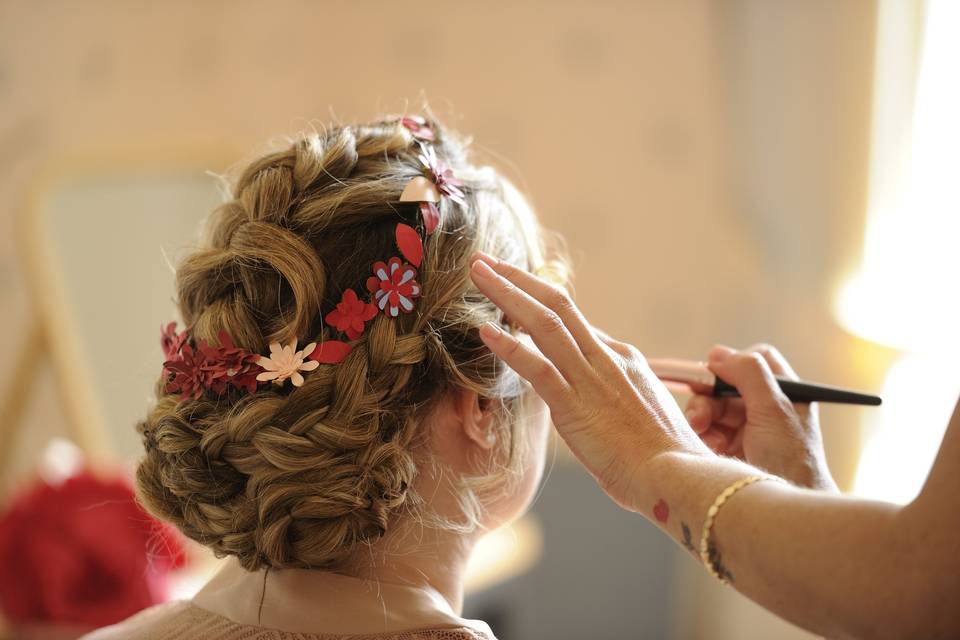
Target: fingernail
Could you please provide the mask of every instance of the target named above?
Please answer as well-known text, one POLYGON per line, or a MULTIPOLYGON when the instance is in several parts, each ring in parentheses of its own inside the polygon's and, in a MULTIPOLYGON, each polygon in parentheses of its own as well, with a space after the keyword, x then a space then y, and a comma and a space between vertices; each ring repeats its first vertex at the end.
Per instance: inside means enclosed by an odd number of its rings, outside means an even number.
POLYGON ((721 363, 727 359, 734 352, 730 349, 722 345, 717 345, 709 352, 709 363, 721 363))
POLYGON ((472 270, 477 276, 487 278, 493 278, 496 274, 488 264, 482 260, 477 260, 472 263, 472 270))
POLYGON ((498 326, 491 322, 487 321, 480 328, 480 335, 489 339, 495 339, 500 337, 503 332, 498 326))
POLYGON ((688 409, 684 411, 684 414, 688 422, 692 422, 694 417, 695 417, 696 413, 693 409, 688 409))

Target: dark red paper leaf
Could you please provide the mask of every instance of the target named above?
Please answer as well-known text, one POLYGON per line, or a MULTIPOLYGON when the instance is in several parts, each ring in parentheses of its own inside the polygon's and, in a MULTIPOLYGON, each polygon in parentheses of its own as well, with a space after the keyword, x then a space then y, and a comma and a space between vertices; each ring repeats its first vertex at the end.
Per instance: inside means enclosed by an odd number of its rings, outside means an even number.
POLYGON ((336 364, 342 362, 352 349, 351 345, 342 341, 332 340, 328 340, 319 344, 307 358, 318 361, 323 364, 336 364))
POLYGON ((421 215, 424 222, 425 231, 428 235, 433 233, 439 223, 440 215, 438 207, 432 202, 421 202, 420 207, 421 215))
POLYGON ((423 256, 423 245, 420 237, 416 230, 409 226, 403 223, 398 223, 395 232, 397 246, 408 262, 418 267, 420 266, 423 256))

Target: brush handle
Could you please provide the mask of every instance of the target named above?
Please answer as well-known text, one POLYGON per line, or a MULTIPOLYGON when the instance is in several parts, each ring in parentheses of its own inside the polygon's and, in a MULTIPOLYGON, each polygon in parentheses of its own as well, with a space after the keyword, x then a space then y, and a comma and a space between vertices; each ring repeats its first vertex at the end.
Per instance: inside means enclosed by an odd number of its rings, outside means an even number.
MULTIPOLYGON (((802 403, 821 402, 876 406, 881 405, 882 399, 877 396, 831 386, 797 381, 777 377, 779 387, 790 400, 795 403, 802 403)), ((717 397, 738 397, 740 394, 734 386, 717 377, 714 387, 713 395, 717 397)))

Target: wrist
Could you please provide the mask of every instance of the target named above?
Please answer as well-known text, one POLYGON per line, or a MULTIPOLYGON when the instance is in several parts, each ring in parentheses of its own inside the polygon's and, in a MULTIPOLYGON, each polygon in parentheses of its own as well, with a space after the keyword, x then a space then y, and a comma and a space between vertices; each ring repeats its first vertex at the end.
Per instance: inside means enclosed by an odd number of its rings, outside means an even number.
POLYGON ((781 473, 777 473, 797 486, 817 490, 839 493, 839 489, 835 482, 823 457, 812 453, 798 455, 781 473))
POLYGON ((706 454, 672 451, 659 454, 650 460, 638 474, 635 493, 639 507, 635 510, 649 517, 653 515, 652 508, 660 499, 669 499, 675 504, 682 505, 692 519, 701 518, 718 493, 731 483, 742 477, 766 473, 758 468, 736 459, 716 455, 711 452, 706 454))
POLYGON ((701 549, 702 535, 711 507, 722 493, 736 483, 752 476, 769 476, 766 472, 739 460, 710 454, 670 451, 653 456, 634 477, 630 504, 626 508, 641 514, 662 530, 698 561, 702 563, 701 549))

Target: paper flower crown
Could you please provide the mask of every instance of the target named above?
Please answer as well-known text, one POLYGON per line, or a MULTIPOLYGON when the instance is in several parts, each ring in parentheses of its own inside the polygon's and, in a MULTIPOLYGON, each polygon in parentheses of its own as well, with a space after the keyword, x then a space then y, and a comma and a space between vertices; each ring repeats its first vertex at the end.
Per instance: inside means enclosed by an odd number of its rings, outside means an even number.
MULTIPOLYGON (((176 323, 172 322, 161 328, 161 342, 165 357, 163 368, 166 393, 180 393, 182 399, 198 399, 206 389, 221 395, 228 387, 255 393, 261 381, 283 386, 288 378, 294 386, 303 386, 303 372, 313 371, 321 364, 336 364, 343 361, 353 347, 343 340, 327 340, 320 343, 312 342, 298 351, 296 337, 287 345, 271 342, 269 357, 254 353, 236 346, 227 332, 222 329, 218 335, 219 347, 199 339, 195 347, 190 345, 187 331, 176 332, 176 323)), ((372 264, 372 274, 366 280, 367 297, 363 298, 353 289, 344 290, 340 303, 324 317, 326 322, 351 340, 361 338, 366 323, 380 313, 394 318, 414 310, 414 300, 421 296, 421 285, 415 280, 424 255, 423 240, 415 228, 401 222, 395 226, 395 242, 403 259, 396 256, 372 264)), ((456 178, 449 166, 438 158, 430 142, 435 140, 435 133, 424 118, 417 116, 399 117, 399 123, 409 131, 420 147, 419 159, 426 173, 411 179, 400 196, 400 202, 417 202, 426 236, 432 234, 440 224, 439 200, 443 195, 460 204, 465 204, 462 181, 456 178)))

